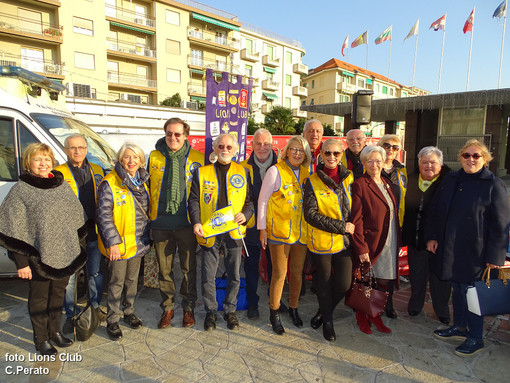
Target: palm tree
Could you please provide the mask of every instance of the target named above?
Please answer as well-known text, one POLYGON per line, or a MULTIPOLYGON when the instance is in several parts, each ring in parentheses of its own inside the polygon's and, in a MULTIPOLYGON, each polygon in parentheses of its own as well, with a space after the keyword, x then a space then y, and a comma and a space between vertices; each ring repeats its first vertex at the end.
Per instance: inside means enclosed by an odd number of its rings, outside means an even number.
POLYGON ((295 133, 294 127, 295 123, 293 119, 292 110, 281 106, 274 106, 270 112, 266 114, 264 125, 270 132, 276 135, 280 135, 293 134, 295 133))

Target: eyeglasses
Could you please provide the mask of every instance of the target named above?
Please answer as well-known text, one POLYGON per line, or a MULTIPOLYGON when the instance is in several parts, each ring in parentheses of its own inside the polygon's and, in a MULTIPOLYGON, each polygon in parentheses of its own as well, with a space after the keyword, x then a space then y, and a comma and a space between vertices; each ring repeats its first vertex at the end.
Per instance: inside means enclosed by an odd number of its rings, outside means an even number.
POLYGON ((233 149, 233 146, 229 145, 219 144, 218 147, 220 150, 226 149, 225 148, 229 151, 233 149))
POLYGON ((79 151, 81 152, 87 149, 87 147, 80 146, 76 147, 72 146, 74 147, 69 147, 67 148, 71 151, 79 151))
POLYGON ((370 165, 374 165, 374 164, 378 166, 382 164, 382 161, 380 160, 369 160, 366 162, 370 165))
POLYGON ((384 143, 383 145, 382 143, 382 147, 387 150, 390 149, 392 149, 394 151, 399 151, 400 149, 401 148, 397 145, 392 145, 388 143, 384 143))
POLYGON ((464 153, 460 156, 465 159, 469 159, 471 157, 475 160, 477 160, 483 157, 484 156, 478 153, 471 154, 469 153, 464 153))
POLYGON ((305 154, 305 150, 304 149, 294 148, 290 148, 288 149, 292 154, 296 154, 303 155, 305 154))
POLYGON ((364 137, 350 137, 346 140, 352 142, 352 141, 356 141, 360 142, 364 140, 366 138, 364 137))
POLYGON ((166 136, 169 137, 175 136, 175 138, 179 139, 182 135, 182 133, 172 132, 166 132, 166 136))
POLYGON ((337 158, 343 153, 340 151, 333 151, 335 152, 329 151, 324 151, 324 156, 327 157, 331 156, 332 155, 336 158, 337 158))

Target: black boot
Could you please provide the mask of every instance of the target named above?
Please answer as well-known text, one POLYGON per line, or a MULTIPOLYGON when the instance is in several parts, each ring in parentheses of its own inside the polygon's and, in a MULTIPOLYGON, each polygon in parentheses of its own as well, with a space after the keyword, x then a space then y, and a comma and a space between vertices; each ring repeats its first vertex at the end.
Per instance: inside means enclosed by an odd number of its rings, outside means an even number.
POLYGON ((274 310, 270 309, 270 320, 272 327, 273 331, 277 334, 282 336, 285 331, 283 326, 282 326, 278 310, 274 310))
POLYGON ((331 322, 324 322, 323 325, 323 335, 325 339, 329 341, 333 341, 336 340, 336 335, 334 329, 333 323, 331 322))
POLYGON ((323 323, 323 317, 319 309, 316 314, 312 318, 310 324, 311 322, 311 327, 314 329, 318 329, 323 323))
POLYGON ((303 326, 303 322, 299 315, 298 310, 297 308, 290 308, 289 306, 289 314, 291 318, 294 325, 299 328, 303 326))

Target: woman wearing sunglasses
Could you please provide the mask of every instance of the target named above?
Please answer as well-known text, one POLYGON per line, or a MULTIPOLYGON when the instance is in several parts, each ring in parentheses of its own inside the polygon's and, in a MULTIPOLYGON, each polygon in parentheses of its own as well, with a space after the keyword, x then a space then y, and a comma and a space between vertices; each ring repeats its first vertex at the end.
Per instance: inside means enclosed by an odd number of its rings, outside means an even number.
POLYGON ((505 183, 486 168, 492 157, 486 146, 474 138, 468 141, 460 151, 458 158, 462 168, 445 176, 437 191, 432 204, 432 213, 426 229, 427 250, 437 255, 441 263, 440 279, 448 280, 453 287, 452 298, 454 319, 453 326, 445 329, 435 330, 434 335, 440 338, 462 338, 466 340, 454 350, 458 356, 469 356, 483 350, 483 318, 468 311, 466 296, 467 289, 475 280, 480 280, 485 267, 497 268, 504 263, 507 249, 510 210, 505 183))
POLYGON ((311 154, 308 142, 301 136, 292 136, 282 152, 281 161, 268 169, 264 178, 259 196, 258 204, 257 227, 260 232, 261 245, 264 249, 269 245, 273 270, 270 287, 270 320, 273 330, 276 334, 281 335, 285 332, 279 317, 279 310, 288 263, 290 268, 289 289, 289 313, 293 323, 297 327, 302 327, 303 322, 298 313, 298 305, 302 282, 302 274, 307 251, 306 243, 307 239, 307 226, 303 216, 303 185, 305 180, 309 175, 309 167, 311 160, 311 154))
POLYGON ((340 141, 333 139, 328 139, 322 144, 321 153, 323 164, 319 164, 316 171, 305 183, 305 189, 303 210, 305 219, 308 224, 308 238, 307 245, 314 258, 314 262, 317 266, 317 297, 319 305, 319 310, 312 320, 312 327, 317 328, 322 324, 324 338, 329 341, 333 341, 337 338, 333 326, 332 313, 351 285, 352 265, 349 234, 354 233, 354 226, 350 221, 351 200, 350 187, 354 179, 352 172, 346 169, 341 163, 343 151, 340 141))
MULTIPOLYGON (((391 134, 386 134, 378 141, 377 145, 383 148, 386 153, 386 159, 384 162, 381 176, 383 177, 396 186, 394 189, 395 195, 397 199, 398 211, 398 218, 399 226, 401 227, 403 223, 405 203, 405 198, 407 187, 407 171, 403 164, 396 159, 401 149, 401 141, 398 135, 391 134)), ((392 299, 394 287, 394 282, 390 282, 387 288, 390 293, 386 307, 386 313, 387 317, 395 319, 397 315, 393 307, 393 301, 392 299)))

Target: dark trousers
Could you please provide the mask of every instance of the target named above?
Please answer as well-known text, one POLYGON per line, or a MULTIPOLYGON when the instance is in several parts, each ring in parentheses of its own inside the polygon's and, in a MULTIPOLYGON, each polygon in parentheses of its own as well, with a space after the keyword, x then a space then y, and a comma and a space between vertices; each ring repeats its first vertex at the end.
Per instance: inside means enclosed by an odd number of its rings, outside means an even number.
POLYGON ((452 292, 452 298, 454 322, 454 326, 468 329, 468 333, 467 337, 478 340, 482 340, 483 336, 483 325, 484 321, 483 317, 470 312, 468 308, 466 295, 469 284, 454 282, 450 282, 453 289, 452 292))
MULTIPOLYGON (((247 299, 249 306, 257 306, 259 301, 259 297, 257 293, 259 277, 259 265, 261 249, 262 249, 260 241, 260 231, 254 228, 247 230, 245 241, 249 254, 244 260, 244 267, 246 282, 246 287, 247 299)), ((268 277, 270 282, 272 272, 272 268, 269 248, 267 245, 265 252, 268 265, 268 277)))
POLYGON ((316 288, 320 311, 323 317, 324 322, 332 322, 332 315, 335 308, 345 295, 351 284, 352 274, 352 262, 350 249, 330 255, 319 254, 311 253, 317 269, 314 275, 314 281, 316 278, 316 288))
POLYGON ((179 292, 182 299, 181 305, 184 311, 194 310, 197 298, 196 273, 197 262, 196 258, 197 246, 197 241, 191 227, 179 230, 152 230, 153 238, 159 266, 159 286, 162 299, 161 308, 165 311, 171 311, 174 307, 176 289, 174 281, 174 266, 177 250, 179 258, 180 267, 183 277, 179 292))
POLYGON ((55 280, 46 279, 39 276, 34 276, 32 280, 29 280, 29 286, 28 309, 33 329, 34 343, 38 344, 49 340, 51 335, 60 331, 60 322, 63 305, 64 303, 65 289, 68 283, 69 277, 55 280))
POLYGON ((431 265, 430 258, 437 256, 425 250, 418 250, 414 247, 408 246, 409 277, 411 285, 411 295, 408 306, 408 311, 414 311, 419 312, 423 309, 428 281, 434 311, 439 318, 449 318, 450 316, 448 304, 451 292, 451 286, 449 282, 440 280, 431 269, 431 265))

